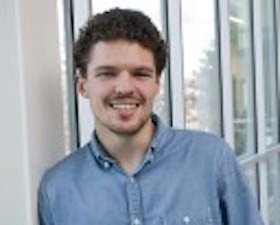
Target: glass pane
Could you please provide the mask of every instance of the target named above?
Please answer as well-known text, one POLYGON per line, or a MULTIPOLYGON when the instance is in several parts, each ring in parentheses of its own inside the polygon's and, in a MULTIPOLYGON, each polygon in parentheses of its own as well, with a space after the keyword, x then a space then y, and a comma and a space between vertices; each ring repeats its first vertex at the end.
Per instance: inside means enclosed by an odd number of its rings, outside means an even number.
POLYGON ((268 199, 268 211, 269 225, 278 225, 280 220, 280 213, 279 215, 280 209, 280 160, 280 156, 274 157, 276 156, 272 156, 268 161, 267 165, 268 181, 268 191, 267 195, 268 199))
MULTIPOLYGON (((119 8, 134 9, 139 10, 143 12, 147 15, 148 15, 162 33, 163 31, 162 21, 161 8, 161 0, 140 0, 142 1, 136 0, 105 0, 107 1, 101 0, 93 0, 91 1, 92 9, 92 14, 95 14, 112 8, 119 7, 119 8)), ((167 99, 165 96, 165 78, 166 74, 162 74, 161 81, 161 89, 158 97, 156 100, 154 110, 165 122, 168 122, 168 114, 167 105, 169 104, 166 104, 167 99)))
POLYGON ((274 0, 268 0, 266 1, 261 1, 262 5, 262 19, 263 51, 263 64, 264 68, 263 72, 264 76, 265 101, 265 114, 266 136, 266 142, 267 146, 278 142, 279 130, 277 116, 278 115, 277 88, 276 62, 276 46, 274 16, 274 0))
POLYGON ((252 168, 250 165, 250 167, 245 169, 244 171, 246 178, 247 176, 249 186, 257 202, 258 196, 258 191, 257 182, 256 169, 256 165, 252 165, 252 168))
POLYGON ((69 82, 68 83, 69 75, 68 77, 67 74, 66 45, 65 28, 65 24, 64 17, 65 19, 64 9, 65 5, 63 0, 58 0, 57 3, 58 22, 59 28, 59 41, 60 61, 61 77, 63 101, 63 126, 65 145, 65 154, 69 154, 71 150, 76 148, 76 144, 72 137, 71 123, 70 118, 70 109, 69 105, 72 103, 69 100, 68 92, 69 86, 68 88, 69 82))
POLYGON ((218 54, 216 30, 216 20, 215 15, 216 1, 212 0, 190 0, 186 1, 182 1, 182 26, 183 34, 184 56, 184 79, 185 101, 185 122, 185 126, 190 129, 196 129, 214 132, 219 135, 221 134, 221 92, 219 74, 218 54))
POLYGON ((250 0, 230 0, 230 44, 231 70, 233 87, 234 133, 234 141, 236 153, 237 155, 249 153, 253 153, 255 148, 254 119, 253 77, 252 43, 252 28, 250 0))

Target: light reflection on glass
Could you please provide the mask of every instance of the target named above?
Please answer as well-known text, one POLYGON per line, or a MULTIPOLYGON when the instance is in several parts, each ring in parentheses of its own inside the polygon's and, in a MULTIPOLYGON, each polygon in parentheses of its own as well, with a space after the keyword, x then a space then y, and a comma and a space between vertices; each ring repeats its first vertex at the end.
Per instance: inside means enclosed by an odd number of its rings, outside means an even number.
POLYGON ((252 167, 248 168, 247 167, 244 171, 244 173, 246 177, 250 188, 257 202, 258 196, 258 191, 257 182, 256 165, 252 165, 252 167))
POLYGON ((182 26, 183 34, 184 56, 184 76, 185 118, 185 126, 189 129, 196 129, 213 132, 219 135, 221 134, 221 92, 219 74, 218 53, 216 31, 216 17, 215 15, 216 1, 192 0, 182 1, 182 26))
POLYGON ((275 28, 274 19, 275 21, 274 12, 274 0, 267 0, 265 1, 261 1, 262 7, 262 31, 263 43, 262 41, 263 49, 263 69, 265 96, 265 123, 266 145, 268 146, 277 143, 279 140, 279 131, 278 110, 277 91, 277 87, 276 54, 276 47, 275 28))
POLYGON ((234 146, 237 155, 253 153, 255 149, 254 105, 254 98, 253 94, 254 89, 253 70, 252 43, 251 2, 250 0, 230 0, 230 53, 231 63, 230 61, 233 87, 234 133, 234 146))

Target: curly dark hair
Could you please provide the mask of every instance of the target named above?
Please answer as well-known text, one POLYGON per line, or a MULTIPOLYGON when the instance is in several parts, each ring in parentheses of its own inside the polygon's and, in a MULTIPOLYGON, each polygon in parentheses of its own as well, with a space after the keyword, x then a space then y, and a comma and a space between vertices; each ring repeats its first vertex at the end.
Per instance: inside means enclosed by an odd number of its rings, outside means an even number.
POLYGON ((149 49, 153 53, 157 75, 159 76, 164 68, 166 63, 167 53, 167 46, 160 33, 148 17, 141 12, 128 9, 123 9, 115 8, 96 15, 90 18, 83 28, 81 28, 79 37, 74 44, 74 63, 75 71, 78 70, 82 76, 86 76, 86 67, 90 59, 90 53, 93 46, 100 41, 110 41, 118 39, 124 39, 132 42, 136 42, 145 48, 149 49))

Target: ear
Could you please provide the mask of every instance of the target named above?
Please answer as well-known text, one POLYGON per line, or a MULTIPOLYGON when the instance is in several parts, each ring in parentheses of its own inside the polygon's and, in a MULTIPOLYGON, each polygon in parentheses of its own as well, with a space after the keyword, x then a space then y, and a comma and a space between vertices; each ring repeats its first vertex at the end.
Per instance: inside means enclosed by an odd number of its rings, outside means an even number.
POLYGON ((80 74, 78 73, 77 72, 76 81, 76 89, 79 94, 85 98, 88 98, 88 91, 89 93, 88 86, 88 82, 87 78, 86 78, 80 74))

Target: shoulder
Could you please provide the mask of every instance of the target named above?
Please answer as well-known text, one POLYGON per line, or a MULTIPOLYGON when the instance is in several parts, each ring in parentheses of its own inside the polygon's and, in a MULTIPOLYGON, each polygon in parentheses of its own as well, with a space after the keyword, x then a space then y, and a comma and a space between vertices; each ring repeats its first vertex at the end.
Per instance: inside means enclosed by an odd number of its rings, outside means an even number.
POLYGON ((165 124, 157 117, 154 118, 157 124, 157 131, 153 143, 161 148, 176 149, 187 149, 189 150, 194 149, 197 151, 201 150, 210 149, 213 151, 221 151, 221 149, 228 149, 229 147, 227 143, 223 139, 217 135, 213 133, 201 131, 184 129, 179 129, 169 126, 165 124))
POLYGON ((171 128, 170 131, 169 140, 179 145, 186 146, 190 149, 195 148, 193 149, 199 150, 197 149, 204 150, 212 151, 218 151, 218 152, 230 149, 229 145, 228 144, 224 139, 212 133, 202 131, 188 130, 175 129, 171 128))
POLYGON ((224 139, 214 134, 208 132, 189 130, 185 130, 170 128, 169 133, 166 137, 162 142, 163 143, 162 148, 169 151, 163 151, 167 154, 177 155, 179 157, 183 160, 191 160, 195 162, 202 162, 205 164, 212 165, 216 167, 220 167, 222 162, 226 159, 230 161, 236 160, 233 149, 229 145, 224 139))
POLYGON ((92 160, 92 155, 89 147, 89 143, 81 148, 78 149, 70 154, 45 171, 45 172, 41 180, 41 188, 49 188, 55 185, 59 185, 65 183, 69 183, 70 180, 75 180, 75 177, 78 176, 81 171, 86 168, 90 160, 91 162, 92 160))

